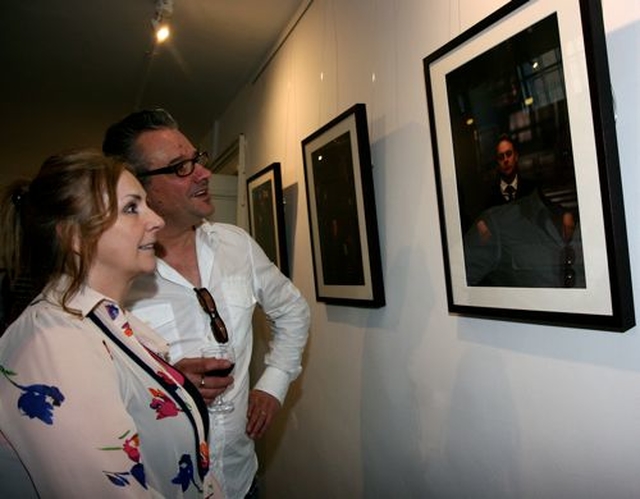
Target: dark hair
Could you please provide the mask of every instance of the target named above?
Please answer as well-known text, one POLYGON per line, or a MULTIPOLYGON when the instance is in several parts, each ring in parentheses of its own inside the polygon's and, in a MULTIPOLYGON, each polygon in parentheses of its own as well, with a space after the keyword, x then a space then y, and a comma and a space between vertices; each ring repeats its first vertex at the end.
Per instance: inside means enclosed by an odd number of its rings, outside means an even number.
POLYGON ((68 312, 67 303, 86 281, 89 269, 94 259, 99 237, 115 222, 117 215, 117 202, 116 191, 117 183, 125 165, 94 150, 77 150, 68 153, 51 156, 44 162, 35 178, 31 182, 17 181, 6 188, 0 201, 2 212, 1 231, 4 266, 13 278, 23 271, 29 273, 39 289, 56 281, 64 275, 69 278, 62 295, 61 304, 68 312))
POLYGON ((149 110, 143 110, 132 113, 109 127, 105 135, 102 147, 103 153, 108 156, 114 156, 122 158, 129 166, 135 176, 148 169, 144 159, 135 146, 136 141, 141 134, 146 131, 166 129, 178 129, 178 125, 175 119, 164 109, 158 108, 149 110))

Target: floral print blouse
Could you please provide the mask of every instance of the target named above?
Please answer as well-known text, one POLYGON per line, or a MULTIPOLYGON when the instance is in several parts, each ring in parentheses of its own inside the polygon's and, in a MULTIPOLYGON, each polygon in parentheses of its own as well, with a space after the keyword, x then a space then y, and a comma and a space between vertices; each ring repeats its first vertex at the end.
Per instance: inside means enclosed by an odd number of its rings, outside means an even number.
POLYGON ((223 497, 210 469, 205 422, 198 408, 202 401, 190 395, 183 376, 163 360, 168 351, 165 342, 143 323, 130 316, 109 299, 87 287, 71 300, 69 307, 82 313, 78 316, 67 313, 59 306, 55 289, 40 296, 7 330, 0 340, 0 429, 15 450, 28 471, 40 497, 179 498, 218 498, 223 497))

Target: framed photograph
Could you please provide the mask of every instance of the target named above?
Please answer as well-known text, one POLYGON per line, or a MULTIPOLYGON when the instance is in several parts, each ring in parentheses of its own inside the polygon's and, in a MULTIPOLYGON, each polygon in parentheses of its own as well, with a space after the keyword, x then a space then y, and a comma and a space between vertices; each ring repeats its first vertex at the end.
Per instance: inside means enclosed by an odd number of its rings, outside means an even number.
POLYGON ((286 244, 286 238, 284 218, 284 205, 280 163, 274 162, 254 175, 247 179, 247 189, 249 213, 250 233, 262 248, 266 254, 279 268, 283 274, 289 276, 288 254, 286 244))
POLYGON ((317 300, 331 304, 378 308, 385 305, 385 301, 378 233, 366 108, 364 104, 356 104, 303 140, 302 144, 316 294, 317 300))
POLYGON ((601 8, 599 0, 513 0, 423 60, 437 191, 449 311, 462 315, 623 332, 635 325, 632 289, 611 89, 601 8))

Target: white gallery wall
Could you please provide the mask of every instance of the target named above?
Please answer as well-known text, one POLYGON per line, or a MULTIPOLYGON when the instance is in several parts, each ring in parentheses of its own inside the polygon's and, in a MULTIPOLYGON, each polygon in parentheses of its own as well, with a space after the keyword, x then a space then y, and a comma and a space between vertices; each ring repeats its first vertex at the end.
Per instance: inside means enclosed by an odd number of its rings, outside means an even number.
MULTIPOLYGON (((292 278, 312 306, 312 325, 304 367, 277 425, 261 445, 265 498, 485 497, 490 498, 640 498, 640 338, 637 327, 623 334, 459 317, 448 315, 434 172, 422 64, 423 58, 506 2, 497 0, 315 0, 257 81, 246 87, 217 122, 219 144, 229 144, 241 133, 245 134, 247 176, 277 160, 282 166, 292 278), (315 301, 301 146, 302 139, 358 101, 367 105, 387 306, 377 310, 325 305, 315 301)), ((639 170, 640 145, 640 0, 603 0, 610 69, 616 103, 618 143, 634 286, 640 290, 639 170)))

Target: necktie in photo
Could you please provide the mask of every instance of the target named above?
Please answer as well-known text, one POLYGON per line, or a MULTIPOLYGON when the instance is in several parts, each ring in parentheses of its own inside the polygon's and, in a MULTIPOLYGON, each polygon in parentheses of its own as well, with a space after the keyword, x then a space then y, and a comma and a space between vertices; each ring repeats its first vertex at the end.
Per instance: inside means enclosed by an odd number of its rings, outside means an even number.
POLYGON ((508 185, 505 189, 505 191, 504 191, 507 201, 511 201, 514 199, 515 195, 515 189, 512 185, 508 185))

